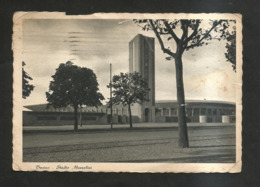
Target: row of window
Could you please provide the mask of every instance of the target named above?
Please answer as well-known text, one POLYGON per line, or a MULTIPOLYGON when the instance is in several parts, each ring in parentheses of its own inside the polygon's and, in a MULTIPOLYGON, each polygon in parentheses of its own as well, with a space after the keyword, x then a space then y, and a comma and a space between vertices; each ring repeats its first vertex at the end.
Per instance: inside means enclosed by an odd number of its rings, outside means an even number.
MULTIPOLYGON (((205 108, 186 108, 186 115, 189 116, 209 115, 235 115, 235 109, 219 109, 213 108, 215 109, 205 108)), ((169 109, 170 108, 165 108, 161 109, 156 109, 156 115, 159 116, 176 116, 177 114, 177 109, 173 108, 169 109)))
MULTIPOLYGON (((57 116, 37 116, 37 120, 57 120, 57 116)), ((89 121, 96 121, 97 119, 97 117, 93 116, 84 116, 83 115, 82 120, 89 121)), ((74 116, 62 116, 61 115, 60 120, 70 121, 73 121, 74 120, 74 116)))
MULTIPOLYGON (((208 115, 235 115, 235 109, 219 109, 213 108, 215 109, 207 108, 186 108, 186 112, 187 116, 191 116, 208 115)), ((156 116, 176 116, 177 114, 177 109, 175 108, 170 108, 172 109, 166 108, 162 108, 164 109, 156 109, 156 116)), ((127 115, 127 109, 121 110, 123 111, 117 109, 113 109, 113 114, 119 114, 123 113, 123 115, 127 115)), ((110 114, 110 109, 107 109, 107 114, 110 114)))
MULTIPOLYGON (((45 109, 40 111, 49 112, 72 112, 75 110, 71 109, 55 108, 57 109, 54 108, 50 109, 45 109)), ((99 113, 106 112, 102 109, 82 109, 82 112, 95 112, 99 113)), ((81 109, 79 107, 78 111, 80 112, 81 109)))
MULTIPOLYGON (((120 109, 114 108, 116 109, 112 109, 113 114, 119 114, 122 115, 120 114, 127 115, 128 115, 128 109, 123 109, 125 108, 120 109)), ((111 112, 111 109, 108 108, 106 111, 106 112, 109 116, 111 112)))

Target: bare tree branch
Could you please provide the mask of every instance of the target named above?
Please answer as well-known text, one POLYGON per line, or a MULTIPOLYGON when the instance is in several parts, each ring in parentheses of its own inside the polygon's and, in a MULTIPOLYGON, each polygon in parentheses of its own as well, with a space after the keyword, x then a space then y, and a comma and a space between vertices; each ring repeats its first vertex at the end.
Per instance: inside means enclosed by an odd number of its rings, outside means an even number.
POLYGON ((174 58, 176 58, 176 54, 171 51, 170 50, 165 48, 164 45, 164 44, 160 36, 160 35, 154 25, 152 20, 149 20, 149 24, 151 25, 152 29, 154 32, 160 44, 161 48, 163 52, 168 54, 174 58))
POLYGON ((185 20, 181 20, 181 28, 183 31, 183 33, 181 37, 181 42, 184 42, 185 40, 186 37, 187 39, 188 32, 187 23, 185 23, 186 21, 185 20))
POLYGON ((170 33, 172 37, 173 37, 177 44, 178 44, 180 40, 174 32, 172 28, 170 28, 170 26, 166 20, 163 21, 163 22, 167 29, 169 33, 169 35, 170 33))
POLYGON ((205 33, 204 35, 197 43, 187 46, 186 49, 189 49, 193 47, 199 46, 203 40, 207 37, 208 37, 209 33, 215 28, 222 23, 222 20, 218 21, 215 25, 214 23, 210 30, 205 33))
POLYGON ((185 40, 185 43, 188 43, 195 35, 196 37, 196 35, 198 31, 199 24, 199 20, 197 20, 196 23, 193 33, 185 40))

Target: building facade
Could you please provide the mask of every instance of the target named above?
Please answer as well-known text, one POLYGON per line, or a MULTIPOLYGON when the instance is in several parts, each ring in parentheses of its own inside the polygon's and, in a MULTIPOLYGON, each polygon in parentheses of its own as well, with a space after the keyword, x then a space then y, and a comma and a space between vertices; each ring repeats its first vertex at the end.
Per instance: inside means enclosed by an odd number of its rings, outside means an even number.
MULTIPOLYGON (((143 122, 156 122, 160 123, 171 122, 178 122, 177 101, 155 101, 155 53, 154 38, 148 37, 138 34, 129 43, 129 73, 139 72, 148 83, 150 90, 147 96, 149 100, 144 102, 141 104, 134 104, 132 107, 132 118, 134 123, 143 122)), ((235 103, 227 102, 202 100, 198 101, 190 100, 186 100, 186 114, 187 122, 194 123, 235 123, 235 109, 236 111, 235 103)), ((55 108, 48 104, 44 104, 40 105, 24 106, 31 111, 23 111, 23 125, 66 125, 74 123, 74 112, 72 107, 55 108)), ((84 107, 80 109, 79 121, 81 121, 83 125, 100 124, 106 124, 110 123, 111 115, 111 110, 105 105, 97 107, 84 107)), ((120 123, 124 124, 129 122, 129 112, 127 107, 122 105, 113 105, 112 118, 114 123, 120 123)))
MULTIPOLYGON (((186 100, 186 118, 188 123, 235 123, 235 111, 236 113, 235 103, 228 102, 212 101, 208 101, 204 100, 200 101, 190 100, 186 100)), ((51 125, 73 125, 74 121, 74 111, 72 107, 55 108, 49 104, 38 105, 27 106, 24 108, 30 109, 30 111, 23 111, 23 123, 25 126, 38 125, 46 126, 51 125)), ((82 125, 107 124, 110 123, 110 109, 105 105, 97 107, 84 107, 79 110, 78 120, 82 122, 82 125)), ((160 123, 165 123, 169 122, 178 123, 178 118, 177 101, 156 101, 155 106, 154 115, 155 117, 153 122, 160 123)), ((125 124, 129 123, 129 112, 127 107, 120 105, 115 105, 112 112, 113 114, 113 124, 125 124)), ((141 120, 139 115, 133 114, 132 118, 134 123, 142 122, 146 122, 141 120)), ((150 114, 144 113, 144 117, 146 117, 150 114)))
MULTIPOLYGON (((234 123, 235 121, 235 103, 229 102, 214 101, 200 100, 188 100, 185 102, 186 106, 186 121, 192 123, 234 123)), ((177 101, 157 101, 156 104, 156 122, 178 122, 178 108, 177 101)))

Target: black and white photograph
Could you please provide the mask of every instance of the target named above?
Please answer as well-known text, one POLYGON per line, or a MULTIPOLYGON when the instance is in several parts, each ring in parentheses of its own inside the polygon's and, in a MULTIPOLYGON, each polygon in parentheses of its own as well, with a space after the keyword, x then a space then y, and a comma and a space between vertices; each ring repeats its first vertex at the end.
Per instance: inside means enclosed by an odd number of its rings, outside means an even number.
POLYGON ((112 14, 100 13, 83 16, 71 16, 55 12, 19 12, 14 15, 13 38, 14 65, 13 122, 13 169, 25 171, 69 171, 102 172, 240 172, 242 164, 241 160, 242 82, 242 27, 240 14, 112 14))

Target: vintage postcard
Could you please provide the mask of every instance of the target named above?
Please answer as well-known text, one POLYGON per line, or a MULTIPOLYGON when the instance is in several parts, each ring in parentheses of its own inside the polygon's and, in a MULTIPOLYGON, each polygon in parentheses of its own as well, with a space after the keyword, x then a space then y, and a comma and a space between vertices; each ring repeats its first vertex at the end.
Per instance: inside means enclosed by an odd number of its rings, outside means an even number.
POLYGON ((238 14, 222 14, 218 13, 206 14, 160 14, 98 13, 90 15, 71 16, 58 12, 16 12, 13 17, 13 43, 12 47, 14 55, 13 74, 13 169, 17 171, 121 172, 180 172, 188 173, 209 172, 232 173, 241 172, 242 142, 242 114, 242 16, 238 14))

